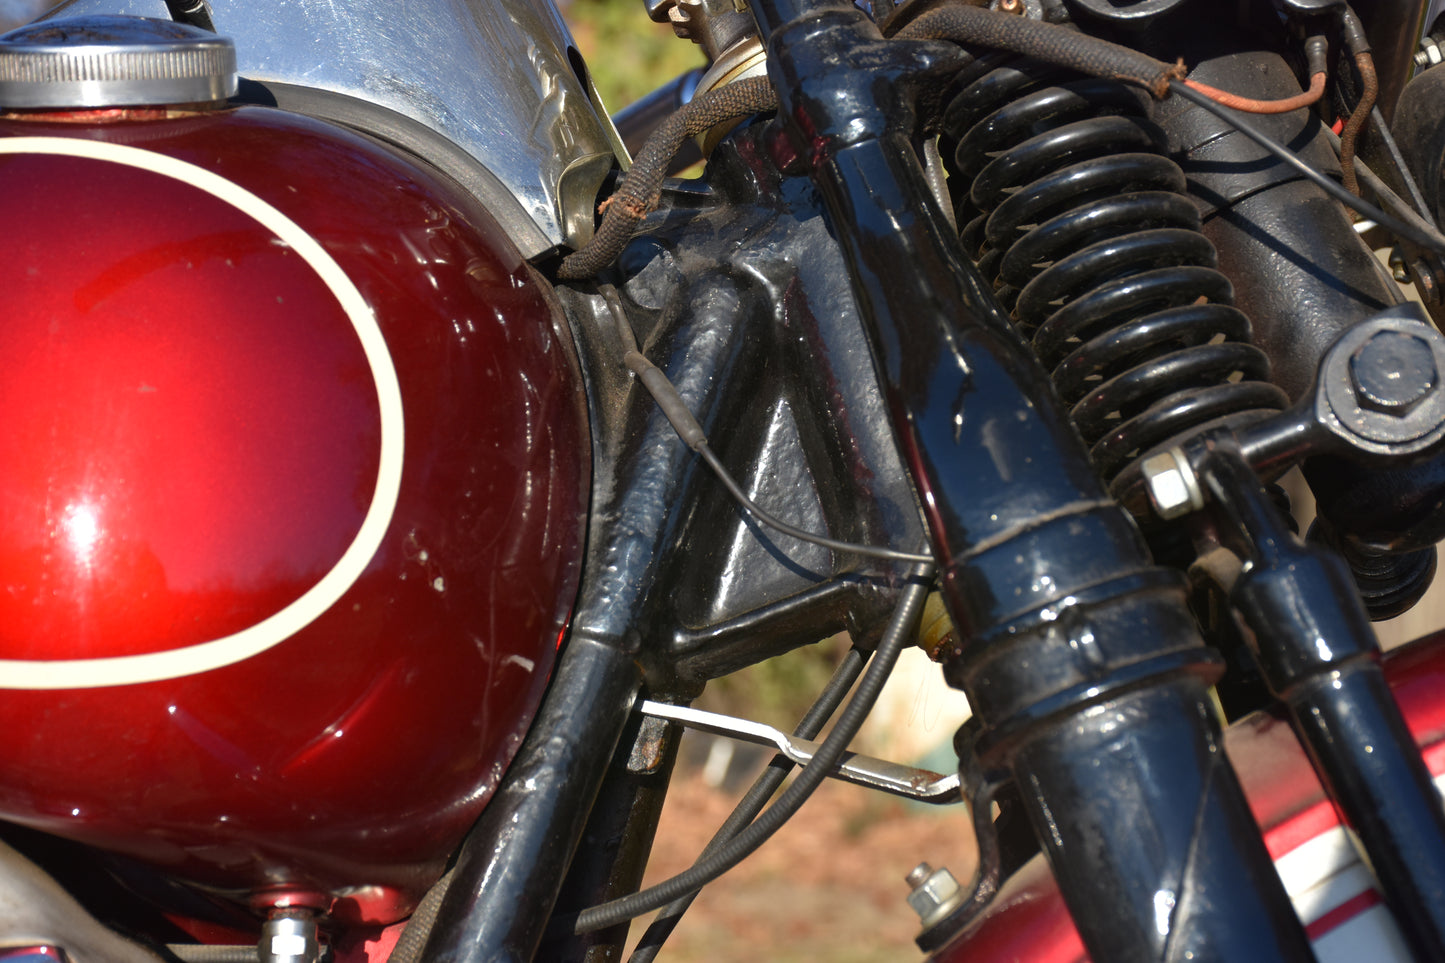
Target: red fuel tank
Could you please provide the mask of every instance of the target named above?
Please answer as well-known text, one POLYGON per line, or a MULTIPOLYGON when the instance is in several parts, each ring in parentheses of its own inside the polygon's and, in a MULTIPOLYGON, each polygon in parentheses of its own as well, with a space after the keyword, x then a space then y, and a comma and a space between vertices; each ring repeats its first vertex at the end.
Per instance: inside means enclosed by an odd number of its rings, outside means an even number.
POLYGON ((484 210, 448 180, 360 136, 269 108, 11 115, 0 121, 0 413, 0 818, 131 856, 185 879, 260 901, 314 891, 341 918, 386 923, 407 913, 493 792, 537 708, 578 581, 589 464, 584 394, 570 343, 549 294, 484 210))

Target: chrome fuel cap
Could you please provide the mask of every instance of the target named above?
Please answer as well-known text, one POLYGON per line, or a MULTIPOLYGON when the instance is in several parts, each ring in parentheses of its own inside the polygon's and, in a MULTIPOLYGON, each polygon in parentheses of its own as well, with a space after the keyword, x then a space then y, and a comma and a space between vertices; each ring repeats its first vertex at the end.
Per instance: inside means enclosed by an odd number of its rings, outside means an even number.
POLYGON ((223 101, 237 91, 235 48, 231 40, 189 25, 149 18, 94 15, 43 21, 27 25, 0 36, 0 109, 76 109, 143 106, 150 107, 223 101))

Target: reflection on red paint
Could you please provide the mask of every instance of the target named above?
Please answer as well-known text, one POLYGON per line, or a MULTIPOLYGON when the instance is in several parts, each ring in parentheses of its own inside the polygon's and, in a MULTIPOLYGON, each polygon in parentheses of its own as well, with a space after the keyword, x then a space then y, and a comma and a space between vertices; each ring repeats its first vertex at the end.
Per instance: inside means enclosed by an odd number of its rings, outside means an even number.
MULTIPOLYGON (((232 892, 320 891, 340 918, 386 924, 408 913, 493 791, 537 707, 576 586, 589 463, 585 414, 576 363, 536 279, 487 214, 447 182, 371 143, 326 125, 260 107, 106 125, 0 121, 0 137, 61 137, 122 143, 200 166, 282 211, 330 255, 373 312, 400 387, 404 442, 400 492, 381 546, 333 606, 262 654, 198 675, 107 688, 3 692, 0 727, 24 737, 0 740, 0 817, 123 853, 178 876, 232 892)), ((0 397, 8 427, 0 436, 0 659, 51 661, 167 652, 221 638, 280 612, 324 578, 352 542, 378 488, 382 412, 372 367, 337 293, 298 252, 230 201, 142 166, 32 151, 1 153, 0 284, 5 292, 0 397)))

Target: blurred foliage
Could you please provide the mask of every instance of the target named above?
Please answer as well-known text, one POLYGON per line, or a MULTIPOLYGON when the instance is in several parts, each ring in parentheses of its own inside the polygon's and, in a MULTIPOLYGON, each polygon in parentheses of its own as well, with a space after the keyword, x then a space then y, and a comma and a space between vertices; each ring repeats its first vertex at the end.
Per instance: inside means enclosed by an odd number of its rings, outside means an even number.
POLYGON ((653 23, 648 17, 644 0, 570 0, 562 9, 606 107, 614 113, 682 73, 704 64, 703 54, 697 45, 676 37, 670 25, 653 23))
POLYGON ((748 718, 791 732, 825 686, 851 643, 846 635, 836 635, 821 642, 772 659, 713 681, 697 704, 702 708, 748 718))

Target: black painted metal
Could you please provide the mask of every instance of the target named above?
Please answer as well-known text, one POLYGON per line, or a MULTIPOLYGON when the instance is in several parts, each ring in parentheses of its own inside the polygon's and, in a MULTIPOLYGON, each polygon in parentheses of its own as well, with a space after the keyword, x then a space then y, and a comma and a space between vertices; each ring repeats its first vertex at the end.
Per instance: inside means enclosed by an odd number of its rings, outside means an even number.
POLYGON ((461 848, 452 881, 420 959, 438 963, 505 960, 531 960, 587 814, 630 709, 640 679, 632 657, 616 645, 572 635, 541 710, 506 777, 461 848))
MULTIPOLYGON (((670 580, 662 577, 696 500, 701 469, 641 388, 621 382, 620 365, 606 363, 621 354, 599 334, 600 326, 577 325, 578 340, 587 365, 594 445, 593 512, 581 592, 562 658, 538 716, 499 789, 461 849, 452 883, 422 957, 439 963, 532 958, 641 681, 638 656, 658 641, 654 623, 668 595, 670 580)), ((701 323, 678 330, 665 368, 702 423, 710 428, 744 383, 733 375, 750 357, 744 329, 701 323)), ((716 277, 705 282, 714 301, 731 304, 738 292, 728 278, 716 277)))
POLYGON ((1253 651, 1273 694, 1288 706, 1294 726, 1327 790, 1351 824, 1419 961, 1445 961, 1445 815, 1438 793, 1382 676, 1374 634, 1337 555, 1298 542, 1284 525, 1236 446, 1225 438, 1200 441, 1188 453, 1212 497, 1228 534, 1248 561, 1230 596, 1252 631, 1253 651))
MULTIPOLYGON (((1204 231, 1219 251, 1219 266, 1234 285, 1237 300, 1252 317, 1255 341, 1269 356, 1274 380, 1296 401, 1308 392, 1321 359, 1340 333, 1402 300, 1397 286, 1386 276, 1366 244, 1354 234, 1348 215, 1338 204, 1209 113, 1174 97, 1153 112, 1188 178, 1191 193, 1206 217, 1204 231)), ((1304 472, 1317 499, 1317 538, 1343 548, 1374 619, 1393 617, 1413 605, 1427 589, 1434 571, 1435 542, 1445 536, 1445 457, 1406 467, 1367 468, 1337 457, 1323 456, 1306 463, 1304 472)), ((1200 58, 1190 76, 1246 96, 1277 100, 1300 92, 1292 70, 1274 53, 1250 51, 1200 58)), ((1336 169, 1336 160, 1311 112, 1303 110, 1256 119, 1281 143, 1288 143, 1317 168, 1336 169)))
POLYGON ((1008 764, 1029 797, 1034 822, 1093 958, 1120 961, 1176 959, 1310 960, 1308 944, 1275 875, 1221 748, 1205 690, 1217 664, 1200 644, 1177 578, 1152 567, 1127 515, 1107 499, 1041 370, 1022 345, 984 283, 947 232, 910 145, 910 88, 951 61, 945 48, 883 43, 871 23, 844 0, 760 0, 752 6, 765 36, 788 139, 776 146, 812 174, 847 259, 905 457, 921 491, 935 551, 945 565, 944 594, 962 642, 949 656, 949 679, 965 689, 985 729, 980 752, 1008 764), (1099 818, 1098 799, 1127 799, 1128 814, 1099 818))
POLYGON ((1058 69, 1024 60, 984 73, 963 85, 945 113, 944 132, 952 145, 952 181, 966 198, 958 206, 975 217, 963 233, 979 245, 973 253, 1053 378, 1073 423, 1090 446, 1093 463, 1117 495, 1139 485, 1139 463, 1157 449, 1171 447, 1207 426, 1248 423, 1286 406, 1288 398, 1268 381, 1268 358, 1250 343, 1250 321, 1234 307, 1231 285, 1217 269, 1214 249, 1200 232, 1199 214, 1185 193, 1185 175, 1162 151, 1162 137, 1146 116, 1145 95, 1116 82, 1058 76, 1058 69))
MULTIPOLYGON (((1205 219, 1204 231, 1218 250, 1220 268, 1233 284, 1236 300, 1253 321, 1255 342, 1270 356, 1274 381, 1297 400, 1312 384, 1319 361, 1338 335, 1358 320, 1400 301, 1398 291, 1375 262, 1367 246, 1354 235, 1348 215, 1339 205, 1217 117, 1176 97, 1152 111, 1188 181, 1190 193, 1205 219)), ((1250 51, 1199 58, 1190 77, 1252 98, 1277 99, 1298 94, 1301 88, 1291 69, 1273 52, 1250 51)), ((1339 166, 1314 117, 1307 109, 1287 114, 1261 115, 1253 122, 1320 170, 1337 171, 1339 166)))
MULTIPOLYGON (((711 444, 762 507, 800 526, 854 542, 915 547, 923 539, 917 501, 900 459, 848 287, 845 265, 819 213, 815 191, 804 181, 781 178, 765 150, 763 129, 744 130, 718 147, 708 165, 712 193, 703 206, 656 216, 622 256, 623 291, 649 351, 667 350, 669 324, 705 325, 747 332, 756 361, 736 372, 738 403, 721 416, 711 444), (730 277, 744 295, 728 306, 706 292, 707 277, 730 277)), ((887 565, 846 557, 760 527, 715 485, 702 491, 676 554, 668 608, 669 638, 643 657, 655 692, 689 687, 844 629, 862 644, 877 637, 896 602, 895 574, 887 565)))
MULTIPOLYGON (((555 918, 564 921, 589 906, 639 890, 673 769, 682 733, 681 725, 635 715, 624 734, 623 744, 632 751, 616 753, 584 830, 575 858, 557 900, 555 918)), ((565 925, 550 928, 536 955, 536 960, 593 963, 620 959, 630 926, 623 924, 577 936, 565 925)))
MULTIPOLYGON (((846 628, 862 645, 877 636, 899 590, 887 570, 761 529, 706 475, 646 395, 631 384, 598 297, 561 290, 583 356, 593 420, 594 502, 584 583, 558 681, 503 787, 466 844, 461 864, 469 875, 454 882, 425 959, 529 958, 541 935, 539 919, 557 896, 575 847, 578 853, 559 915, 622 891, 645 855, 662 797, 656 783, 616 763, 604 782, 603 773, 642 673, 655 696, 687 700, 709 679, 846 628), (604 844, 574 847, 584 824, 604 844), (616 701, 593 701, 598 688, 616 693, 616 701), (550 793, 528 793, 527 779, 550 793)), ((618 283, 642 349, 668 373, 713 438, 714 447, 760 504, 804 527, 854 541, 915 546, 923 534, 915 497, 902 467, 846 285, 842 258, 829 239, 810 187, 794 180, 785 186, 752 132, 719 147, 710 166, 710 191, 669 191, 667 202, 623 257, 618 283)), ((621 940, 620 930, 582 941, 560 936, 542 952, 562 959, 610 954, 621 940)))
POLYGON ((1405 87, 1398 104, 1393 126, 1402 154, 1417 181, 1432 214, 1438 219, 1445 210, 1445 194, 1442 190, 1442 173, 1445 169, 1445 124, 1441 123, 1438 114, 1439 99, 1445 95, 1445 65, 1436 65, 1419 73, 1405 87))

